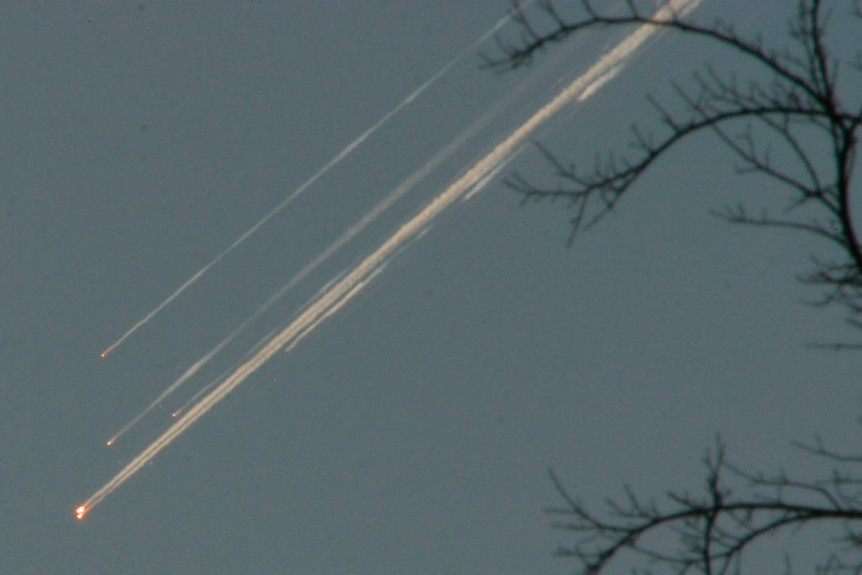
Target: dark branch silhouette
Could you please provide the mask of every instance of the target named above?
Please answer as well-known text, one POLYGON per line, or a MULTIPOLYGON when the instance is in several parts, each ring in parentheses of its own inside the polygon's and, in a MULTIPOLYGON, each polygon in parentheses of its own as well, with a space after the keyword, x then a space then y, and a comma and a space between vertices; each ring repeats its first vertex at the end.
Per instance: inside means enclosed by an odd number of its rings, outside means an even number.
MULTIPOLYGON (((812 257, 810 270, 799 279, 822 290, 816 305, 838 305, 846 309, 848 323, 862 329, 862 251, 852 210, 857 142, 862 120, 862 48, 843 60, 827 41, 826 26, 837 13, 862 25, 862 0, 835 1, 799 0, 782 47, 768 46, 759 36, 745 37, 724 21, 703 24, 679 10, 660 20, 634 0, 626 0, 614 9, 594 0, 574 0, 574 15, 566 15, 550 0, 539 0, 538 14, 530 15, 515 6, 511 12, 521 34, 515 42, 498 39, 499 57, 483 55, 486 68, 505 72, 526 66, 542 51, 583 31, 648 25, 713 44, 753 72, 741 78, 704 65, 683 82, 673 86, 677 100, 672 107, 650 98, 659 126, 654 134, 634 126, 627 154, 606 152, 586 171, 537 143, 558 181, 545 188, 516 173, 507 183, 527 201, 563 200, 573 212, 570 240, 609 214, 652 166, 697 134, 711 135, 736 157, 738 174, 759 176, 776 184, 786 207, 777 214, 736 203, 713 212, 729 222, 807 234, 832 247, 828 257, 812 257)), ((583 573, 596 574, 633 561, 639 572, 727 574, 743 572, 743 556, 755 547, 816 533, 824 545, 817 574, 862 574, 862 472, 862 454, 847 454, 828 449, 819 438, 813 444, 795 444, 803 453, 816 458, 829 469, 813 479, 792 477, 783 471, 774 475, 752 473, 729 463, 721 440, 707 456, 704 489, 698 495, 672 490, 660 499, 641 499, 628 487, 621 498, 606 500, 604 509, 595 511, 571 495, 553 470, 549 475, 562 504, 547 511, 557 519, 556 526, 572 536, 572 543, 561 548, 558 554, 577 560, 583 573)), ((833 343, 813 345, 837 350, 862 348, 860 344, 833 343)), ((783 572, 792 572, 789 558, 783 572)))
POLYGON ((659 501, 643 501, 628 487, 620 499, 606 499, 603 511, 595 512, 570 495, 554 472, 548 472, 562 504, 547 511, 557 519, 555 526, 572 534, 575 543, 557 550, 559 555, 576 559, 585 574, 600 574, 617 559, 643 560, 661 572, 723 574, 741 572, 743 555, 750 548, 772 541, 779 534, 810 537, 818 531, 824 542, 833 542, 831 549, 824 551, 818 574, 862 573, 862 476, 853 473, 853 467, 862 465, 862 456, 840 454, 825 447, 819 439, 812 445, 797 444, 800 449, 833 467, 823 478, 798 480, 782 472, 771 476, 750 473, 726 461, 726 448, 719 439, 714 450, 705 457, 707 473, 703 492, 699 495, 670 491, 659 501))
MULTIPOLYGON (((651 25, 718 45, 745 63, 755 63, 761 72, 743 80, 733 75, 723 75, 708 65, 694 72, 687 83, 673 85, 683 112, 672 112, 655 99, 650 99, 661 127, 655 135, 634 127, 630 156, 608 151, 586 171, 538 145, 558 179, 555 186, 542 187, 515 173, 507 183, 527 201, 564 200, 573 212, 570 243, 581 229, 590 227, 610 213, 650 167, 698 133, 711 133, 738 158, 737 171, 742 174, 758 174, 776 182, 785 193, 786 208, 777 216, 764 209, 752 212, 743 205, 727 206, 713 212, 729 222, 809 233, 835 247, 828 259, 814 258, 811 270, 799 279, 824 290, 817 305, 839 304, 847 310, 850 323, 862 328, 862 252, 851 206, 858 135, 862 121, 862 93, 840 92, 840 63, 825 42, 825 25, 830 16, 821 0, 801 0, 788 29, 787 47, 767 47, 759 37, 748 39, 736 33, 732 25, 719 21, 705 26, 676 13, 663 21, 640 9, 634 0, 626 0, 622 13, 603 12, 590 0, 579 0, 580 16, 565 18, 552 1, 540 1, 540 16, 531 17, 517 8, 511 10, 522 34, 516 44, 498 39, 501 57, 484 56, 486 68, 508 71, 528 65, 541 50, 586 30, 651 25)), ((862 70, 862 52, 857 52, 847 69, 858 76, 862 70)), ((862 22, 862 4, 857 0, 850 5, 849 16, 862 22)))

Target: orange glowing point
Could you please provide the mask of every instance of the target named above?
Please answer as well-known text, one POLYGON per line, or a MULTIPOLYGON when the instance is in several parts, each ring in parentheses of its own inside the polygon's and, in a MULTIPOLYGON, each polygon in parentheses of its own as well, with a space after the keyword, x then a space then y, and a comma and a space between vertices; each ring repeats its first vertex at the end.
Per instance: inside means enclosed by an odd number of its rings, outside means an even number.
POLYGON ((84 505, 80 505, 82 506, 77 507, 75 511, 76 516, 78 520, 82 520, 88 511, 87 507, 84 505))
POLYGON ((108 446, 112 446, 116 438, 112 438, 106 442, 107 447, 108 446))
POLYGON ((101 354, 102 359, 103 358, 107 356, 114 348, 114 346, 112 345, 104 350, 101 354))

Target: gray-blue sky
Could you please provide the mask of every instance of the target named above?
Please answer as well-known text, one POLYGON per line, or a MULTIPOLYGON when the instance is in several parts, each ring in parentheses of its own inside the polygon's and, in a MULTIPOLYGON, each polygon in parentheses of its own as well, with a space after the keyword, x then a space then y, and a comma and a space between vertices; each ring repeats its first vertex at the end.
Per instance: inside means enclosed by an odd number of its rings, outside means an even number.
MULTIPOLYGON (((174 403, 157 412, 112 450, 103 441, 383 195, 495 103, 515 93, 511 107, 377 225, 292 293, 212 367, 212 377, 291 313, 336 271, 361 256, 601 51, 609 38, 601 35, 550 53, 528 71, 501 76, 479 71, 471 57, 109 358, 98 358, 102 349, 365 129, 503 16, 508 2, 400 2, 354 7, 343 1, 305 5, 163 4, 4 7, 0 16, 2 99, 0 227, 0 573, 122 573, 183 572, 398 573, 567 571, 549 552, 560 539, 540 511, 555 500, 543 472, 551 464, 575 491, 598 497, 629 481, 648 492, 672 485, 696 486, 701 450, 721 431, 738 457, 756 467, 796 462, 787 441, 818 432, 841 441, 856 437, 858 356, 806 350, 805 343, 844 337, 839 315, 802 306, 798 300, 814 295, 792 281, 815 246, 792 236, 730 227, 708 216, 709 209, 762 189, 732 174, 732 162, 705 138, 655 168, 614 215, 566 251, 566 214, 556 206, 522 207, 500 183, 444 214, 426 236, 387 268, 375 284, 291 353, 276 358, 81 523, 71 511, 162 430, 174 403)), ((723 58, 695 44, 666 38, 655 44, 586 106, 562 116, 541 135, 550 146, 589 158, 594 148, 619 145, 631 120, 645 117, 644 92, 667 93, 667 81, 705 58, 723 58)), ((721 10, 754 13, 745 25, 777 30, 789 16, 768 3, 735 2, 721 10)), ((533 174, 545 167, 530 152, 512 166, 533 174)), ((705 0, 698 18, 715 16, 718 2, 705 0)))

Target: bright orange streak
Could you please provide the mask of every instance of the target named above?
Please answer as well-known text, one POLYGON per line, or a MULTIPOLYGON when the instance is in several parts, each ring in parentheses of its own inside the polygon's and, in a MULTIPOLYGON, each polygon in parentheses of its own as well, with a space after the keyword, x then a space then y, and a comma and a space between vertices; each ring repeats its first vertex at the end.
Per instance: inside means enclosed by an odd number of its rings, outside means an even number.
POLYGON ((106 357, 114 348, 116 346, 112 345, 111 345, 102 352, 101 355, 102 358, 106 357))
POLYGON ((78 520, 82 520, 86 514, 89 510, 85 505, 80 505, 82 506, 77 507, 75 511, 76 517, 78 520))

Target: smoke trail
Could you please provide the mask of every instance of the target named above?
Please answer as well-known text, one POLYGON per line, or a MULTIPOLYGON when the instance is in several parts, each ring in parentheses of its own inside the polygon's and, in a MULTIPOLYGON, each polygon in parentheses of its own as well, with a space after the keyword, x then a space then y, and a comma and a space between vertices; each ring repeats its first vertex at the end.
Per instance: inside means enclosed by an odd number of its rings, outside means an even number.
MULTIPOLYGON (((499 113, 500 105, 494 108, 460 134, 422 166, 404 180, 366 214, 343 233, 329 246, 297 273, 252 314, 208 352, 195 362, 180 376, 139 413, 128 422, 107 441, 106 445, 111 446, 135 426, 148 414, 185 383, 282 297, 302 281, 341 248, 351 241, 396 202, 413 189, 420 182, 455 153, 476 133, 492 120, 499 113)), ((183 411, 186 406, 182 406, 178 411, 183 411)))
MULTIPOLYGON (((342 278, 325 291, 287 326, 181 417, 137 456, 128 463, 122 470, 75 510, 76 515, 80 520, 94 507, 131 477, 187 429, 254 373, 281 349, 294 347, 324 320, 360 293, 378 271, 404 245, 429 225, 432 221, 485 177, 501 162, 514 152, 521 143, 540 126, 567 105, 578 102, 578 98, 615 65, 625 60, 657 31, 656 27, 646 24, 641 26, 569 85, 462 175, 342 278)), ((662 19, 694 9, 702 0, 681 0, 668 5, 655 13, 655 18, 662 19)))
MULTIPOLYGON (((254 234, 273 217, 279 213, 355 150, 396 115, 415 100, 433 84, 470 53, 499 30, 510 20, 511 16, 506 16, 500 20, 467 48, 451 60, 398 104, 347 146, 281 202, 259 220, 220 253, 182 284, 164 300, 148 313, 101 353, 101 357, 105 357, 139 329, 150 321, 161 311, 205 274, 216 264, 254 234)), ((529 0, 524 6, 531 4, 534 0, 529 0)))

